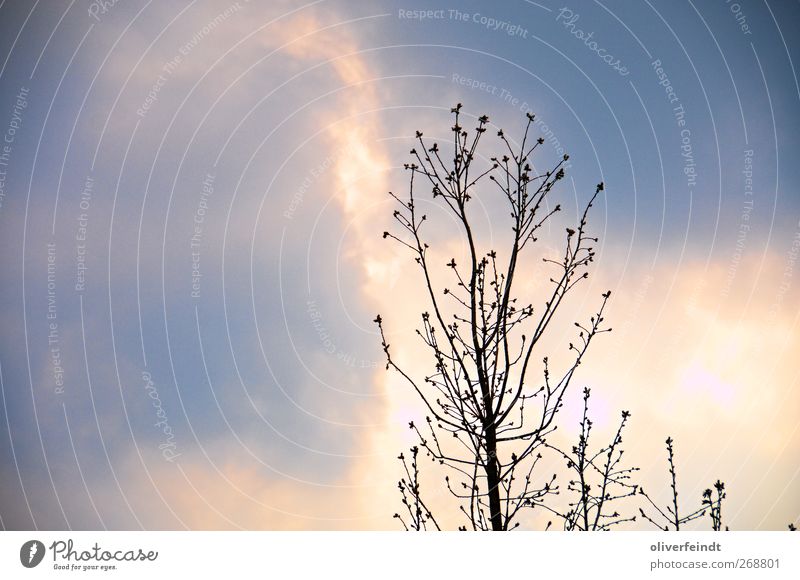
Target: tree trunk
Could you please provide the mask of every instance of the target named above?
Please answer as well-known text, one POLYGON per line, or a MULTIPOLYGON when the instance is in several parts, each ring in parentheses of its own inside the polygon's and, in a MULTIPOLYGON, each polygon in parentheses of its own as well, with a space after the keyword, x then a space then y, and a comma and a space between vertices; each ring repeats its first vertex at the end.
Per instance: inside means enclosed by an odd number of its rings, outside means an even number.
POLYGON ((500 485, 497 452, 496 427, 494 423, 494 417, 491 417, 485 426, 487 455, 486 472, 489 498, 490 518, 493 531, 502 531, 503 527, 500 496, 500 485))

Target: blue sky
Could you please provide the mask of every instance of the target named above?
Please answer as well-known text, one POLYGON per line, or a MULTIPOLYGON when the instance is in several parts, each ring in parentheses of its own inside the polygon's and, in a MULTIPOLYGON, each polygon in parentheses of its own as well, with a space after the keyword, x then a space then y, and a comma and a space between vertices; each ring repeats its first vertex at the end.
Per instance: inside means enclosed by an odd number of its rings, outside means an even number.
MULTIPOLYGON (((447 138, 450 106, 461 101, 468 115, 488 114, 494 124, 517 136, 528 104, 547 143, 537 163, 548 166, 566 149, 572 163, 560 195, 570 218, 603 180, 607 188, 591 220, 601 240, 596 272, 571 305, 574 314, 590 312, 602 290, 615 290, 610 318, 621 330, 595 353, 580 376, 597 394, 600 426, 623 406, 633 411, 632 448, 656 487, 666 482, 653 452, 670 433, 683 451, 685 496, 695 496, 718 476, 730 484, 732 528, 777 529, 798 518, 798 377, 792 358, 798 344, 797 243, 800 225, 797 164, 800 93, 795 65, 800 55, 794 36, 800 5, 788 2, 459 2, 457 6, 423 2, 148 2, 125 0, 100 13, 90 2, 0 3, 0 133, 11 137, 0 214, 2 252, 0 363, 2 378, 0 517, 5 528, 158 528, 393 529, 397 451, 408 443, 404 422, 423 411, 399 381, 385 373, 372 319, 382 311, 411 367, 425 369, 412 345, 414 318, 424 307, 410 260, 380 240, 392 211, 385 191, 408 187, 402 167, 415 129, 433 138, 447 138), (55 318, 48 317, 48 243, 53 249, 55 318), (77 290, 79 256, 85 250, 85 287, 77 290), (85 214, 86 240, 78 240, 81 214, 85 214), (63 367, 63 392, 53 368, 63 367), (88 176, 92 195, 81 198, 88 176)), ((488 197, 479 199, 480 232, 502 241, 504 212, 488 197)), ((444 251, 458 242, 445 225, 433 234, 444 251)), ((562 230, 553 228, 542 238, 545 252, 559 245, 562 230)), ((569 319, 554 341, 567 340, 569 319)))

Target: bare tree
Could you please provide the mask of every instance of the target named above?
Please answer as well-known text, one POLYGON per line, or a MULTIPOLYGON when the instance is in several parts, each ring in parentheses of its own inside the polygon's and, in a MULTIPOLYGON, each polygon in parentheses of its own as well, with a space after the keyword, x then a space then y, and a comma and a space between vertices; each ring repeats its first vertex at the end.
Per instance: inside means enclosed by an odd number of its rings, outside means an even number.
POLYGON ((590 388, 584 388, 583 409, 578 444, 572 447, 570 452, 566 452, 555 446, 546 444, 565 460, 571 476, 566 489, 575 499, 568 504, 568 509, 565 513, 544 503, 544 507, 552 512, 564 522, 564 529, 568 531, 597 531, 608 530, 623 523, 635 521, 636 516, 623 516, 616 507, 620 500, 634 496, 639 488, 631 479, 638 468, 623 466, 622 433, 630 416, 630 411, 621 411, 621 420, 611 443, 594 451, 590 451, 590 439, 593 423, 588 415, 590 394, 590 388))
POLYGON ((412 456, 408 461, 402 452, 398 457, 404 466, 405 476, 397 483, 402 497, 402 502, 408 513, 407 519, 396 513, 394 517, 400 520, 406 531, 412 530, 419 531, 434 529, 441 531, 440 526, 422 499, 420 492, 418 461, 419 447, 414 445, 410 450, 412 456))
POLYGON ((703 492, 703 496, 702 505, 708 509, 710 517, 712 521, 712 531, 722 531, 722 501, 726 498, 725 485, 718 479, 713 486, 716 493, 716 497, 714 497, 714 492, 709 488, 703 492))
POLYGON ((682 515, 679 508, 677 478, 674 449, 674 440, 670 436, 665 441, 667 448, 670 479, 671 503, 663 508, 658 506, 643 488, 639 487, 639 493, 654 511, 652 517, 643 508, 639 509, 641 516, 646 520, 658 528, 665 531, 673 530, 680 531, 682 526, 709 513, 712 523, 712 531, 722 531, 722 502, 726 496, 724 483, 718 480, 713 486, 717 493, 715 498, 711 489, 706 489, 703 493, 700 507, 682 515))
MULTIPOLYGON (((452 109, 452 158, 443 153, 438 143, 426 141, 418 131, 412 161, 404 166, 411 173, 408 197, 392 196, 399 204, 393 215, 399 226, 399 233, 384 232, 383 237, 393 239, 409 250, 422 273, 429 304, 417 332, 431 356, 432 373, 421 377, 403 369, 393 357, 380 314, 375 320, 379 327, 388 367, 394 369, 415 389, 429 413, 422 427, 410 423, 420 442, 410 461, 400 455, 407 474, 399 483, 409 520, 397 514, 407 529, 421 529, 437 523, 420 496, 417 457, 419 451, 449 471, 445 478, 447 490, 458 500, 460 512, 467 522, 460 529, 507 531, 519 525, 518 517, 523 509, 541 506, 547 496, 558 492, 554 476, 541 479, 536 471, 569 386, 593 339, 605 331, 602 316, 611 292, 604 293, 598 309, 587 323, 575 322, 577 339, 569 345, 570 361, 559 373, 541 352, 546 332, 570 291, 589 275, 587 269, 594 258, 597 239, 587 234, 587 215, 604 184, 599 183, 574 228, 566 228, 562 258, 541 258, 553 270, 545 302, 537 308, 517 295, 515 284, 541 229, 562 207, 550 204, 551 191, 564 176, 567 154, 548 171, 535 173, 531 156, 545 140, 531 137, 534 115, 529 113, 521 141, 513 144, 500 129, 497 133, 501 153, 486 160, 477 153, 490 121, 482 115, 472 133, 462 126, 461 103, 452 109), (465 266, 452 259, 445 266, 451 270, 452 285, 441 288, 435 285, 430 248, 424 235, 427 217, 415 203, 421 186, 453 216, 465 240, 465 266), (489 185, 506 204, 510 215, 511 240, 504 253, 481 245, 470 217, 471 201, 478 196, 492 196, 483 187, 489 185), (541 355, 541 372, 533 361, 541 355)), ((608 469, 617 469, 613 460, 608 469)))

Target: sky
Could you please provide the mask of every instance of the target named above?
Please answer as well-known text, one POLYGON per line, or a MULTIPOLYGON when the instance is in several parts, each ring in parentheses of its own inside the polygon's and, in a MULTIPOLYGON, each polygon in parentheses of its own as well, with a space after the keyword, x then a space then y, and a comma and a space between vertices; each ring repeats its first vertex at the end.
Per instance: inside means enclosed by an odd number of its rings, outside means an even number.
MULTIPOLYGON (((0 265, 0 474, 0 525, 5 529, 397 529, 399 453, 414 443, 406 424, 425 415, 421 403, 400 376, 387 372, 374 319, 380 312, 396 356, 418 377, 431 370, 413 334, 426 303, 419 273, 409 255, 381 235, 391 224, 391 191, 407 191, 409 152, 416 129, 442 142, 449 137, 450 108, 460 102, 471 124, 482 114, 517 140, 529 111, 537 115, 533 130, 545 139, 536 167, 549 167, 566 152, 570 165, 557 193, 565 215, 543 234, 521 287, 535 297, 547 282, 538 257, 560 251, 565 223, 574 222, 599 181, 606 186, 589 219, 599 250, 589 279, 574 292, 545 347, 556 352, 574 339, 574 321, 591 315, 605 290, 613 291, 606 318, 615 331, 598 339, 578 373, 561 416, 566 433, 576 433, 582 387, 590 386, 597 433, 611 435, 622 408, 632 412, 625 449, 653 497, 667 498, 666 436, 674 438, 680 495, 690 506, 718 478, 726 483, 725 520, 732 530, 783 529, 800 518, 800 377, 795 357, 800 350, 800 86, 798 82, 800 4, 786 1, 500 2, 184 1, 3 1, 0 5, 0 265)), ((504 206, 488 191, 475 200, 476 227, 487 244, 501 244, 509 228, 504 206)), ((445 260, 463 244, 442 209, 429 197, 434 255, 445 260)), ((431 502, 445 513, 454 507, 430 473, 431 502)), ((499 150, 491 130, 480 151, 484 162, 499 150)), ((542 530, 547 519, 533 513, 525 527, 542 530)))

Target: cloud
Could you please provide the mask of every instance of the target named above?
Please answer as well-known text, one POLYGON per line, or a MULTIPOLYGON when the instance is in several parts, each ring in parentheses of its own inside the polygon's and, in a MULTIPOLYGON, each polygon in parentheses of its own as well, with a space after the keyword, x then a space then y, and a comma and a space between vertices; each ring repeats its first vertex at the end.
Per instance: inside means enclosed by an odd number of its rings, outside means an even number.
MULTIPOLYGON (((786 264, 786 256, 774 251, 764 255, 746 254, 739 267, 734 290, 727 297, 720 295, 726 286, 727 262, 721 261, 706 265, 693 261, 676 270, 669 264, 651 270, 635 267, 628 272, 626 284, 605 278, 604 284, 618 286, 606 319, 619 330, 598 342, 581 376, 584 381, 609 411, 598 415, 599 424, 610 426, 619 410, 630 409, 633 413, 627 440, 632 458, 641 465, 649 488, 665 491, 665 459, 661 442, 670 434, 676 441, 680 481, 686 501, 698 500, 700 492, 720 477, 729 491, 728 515, 732 529, 783 529, 799 508, 790 489, 797 489, 792 458, 800 451, 800 438, 793 413, 800 403, 797 387, 798 377, 791 353, 798 350, 797 320, 785 315, 771 316, 786 264)), ((793 301, 799 294, 795 286, 790 290, 793 301)), ((600 280, 608 274, 599 269, 600 280)))

